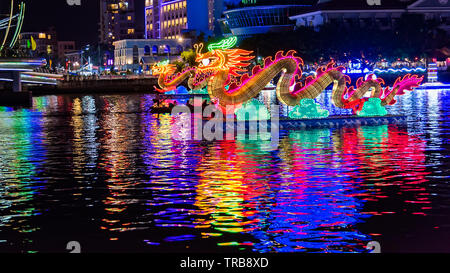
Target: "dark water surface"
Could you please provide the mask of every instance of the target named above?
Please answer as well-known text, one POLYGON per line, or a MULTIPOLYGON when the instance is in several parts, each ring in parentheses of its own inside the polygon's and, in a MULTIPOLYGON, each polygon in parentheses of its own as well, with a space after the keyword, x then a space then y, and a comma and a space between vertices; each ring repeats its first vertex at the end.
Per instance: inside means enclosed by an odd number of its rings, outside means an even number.
MULTIPOLYGON (((273 149, 268 141, 237 140, 233 141, 176 141, 171 136, 180 130, 180 123, 168 115, 157 116, 148 112, 153 100, 150 95, 52 96, 34 98, 33 109, 0 108, 0 252, 67 252, 66 245, 69 241, 79 241, 83 252, 363 252, 368 241, 380 241, 383 252, 450 252, 450 146, 450 91, 436 91, 416 91, 399 98, 399 103, 388 110, 392 113, 405 113, 411 117, 407 125, 364 126, 356 128, 321 129, 282 131, 278 149, 273 149)), ((330 105, 328 94, 319 100, 334 113, 338 111, 330 105)), ((271 96, 265 95, 260 100, 270 104, 271 96)))

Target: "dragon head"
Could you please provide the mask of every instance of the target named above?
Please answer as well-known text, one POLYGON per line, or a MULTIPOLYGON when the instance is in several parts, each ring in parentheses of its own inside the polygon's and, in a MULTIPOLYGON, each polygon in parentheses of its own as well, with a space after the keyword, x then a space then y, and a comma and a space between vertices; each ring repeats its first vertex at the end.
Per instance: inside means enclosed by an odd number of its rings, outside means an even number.
POLYGON ((152 74, 155 75, 174 74, 177 68, 176 67, 174 64, 171 64, 170 65, 169 60, 165 61, 164 61, 156 63, 152 68, 152 74))
POLYGON ((250 65, 249 61, 255 57, 250 55, 254 52, 240 49, 230 49, 236 45, 237 37, 231 37, 218 42, 220 43, 215 43, 208 46, 208 52, 202 54, 203 44, 198 44, 194 45, 197 54, 196 61, 199 64, 197 68, 197 73, 216 73, 220 71, 228 71, 232 75, 238 77, 240 72, 247 72, 245 68, 250 65))

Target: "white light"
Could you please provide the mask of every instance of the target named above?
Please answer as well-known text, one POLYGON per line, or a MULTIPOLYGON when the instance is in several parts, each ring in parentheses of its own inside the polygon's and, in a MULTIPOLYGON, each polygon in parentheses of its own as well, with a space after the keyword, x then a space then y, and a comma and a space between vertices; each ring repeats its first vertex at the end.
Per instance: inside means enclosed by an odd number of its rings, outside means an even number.
POLYGON ((203 66, 208 66, 210 64, 210 60, 208 59, 203 59, 202 62, 203 66))

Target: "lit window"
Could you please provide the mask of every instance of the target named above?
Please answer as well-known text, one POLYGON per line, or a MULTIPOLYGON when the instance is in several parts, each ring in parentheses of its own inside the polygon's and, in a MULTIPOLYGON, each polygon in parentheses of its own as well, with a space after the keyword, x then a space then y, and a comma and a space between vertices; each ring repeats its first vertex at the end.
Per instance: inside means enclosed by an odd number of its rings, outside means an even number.
POLYGON ((133 19, 131 18, 133 17, 129 16, 127 17, 128 21, 131 21, 133 19))
POLYGON ((135 30, 133 29, 128 29, 128 34, 134 34, 135 32, 135 30))
POLYGON ((46 38, 46 34, 44 33, 39 33, 39 39, 45 39, 46 38))

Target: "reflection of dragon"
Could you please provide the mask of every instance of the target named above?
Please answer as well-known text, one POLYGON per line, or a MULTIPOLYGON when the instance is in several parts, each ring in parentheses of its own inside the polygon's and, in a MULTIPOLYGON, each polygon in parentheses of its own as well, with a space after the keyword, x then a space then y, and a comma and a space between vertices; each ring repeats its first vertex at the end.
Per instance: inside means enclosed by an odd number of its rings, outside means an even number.
POLYGON ((367 99, 362 97, 368 92, 372 90, 371 97, 381 98, 383 106, 395 104, 395 95, 402 95, 406 91, 418 86, 423 79, 416 76, 407 75, 402 78, 398 78, 392 88, 382 88, 383 80, 371 75, 364 81, 361 77, 356 84, 356 90, 353 86, 347 87, 351 82, 350 78, 342 73, 343 67, 336 67, 333 61, 325 67, 318 69, 315 77, 307 77, 304 83, 300 82, 302 75, 301 65, 303 65, 303 60, 295 56, 296 52, 292 50, 284 54, 280 51, 275 56, 275 60, 270 57, 265 59, 263 67, 258 65, 253 68, 251 75, 246 68, 250 65, 249 61, 253 59, 252 52, 240 49, 233 49, 225 47, 218 48, 212 47, 210 51, 202 54, 203 44, 196 45, 198 67, 195 72, 200 74, 209 73, 208 93, 222 107, 229 105, 238 105, 244 103, 257 96, 272 79, 281 73, 281 77, 277 85, 276 91, 278 99, 283 103, 290 106, 298 105, 301 100, 306 98, 314 99, 320 95, 329 85, 333 84, 332 100, 335 106, 342 108, 351 108, 356 111, 361 110, 364 103, 367 99))
POLYGON ((176 73, 177 69, 176 65, 168 63, 170 62, 168 61, 156 63, 152 68, 152 74, 158 76, 158 84, 160 88, 155 87, 156 90, 162 93, 174 90, 179 85, 189 77, 188 85, 191 90, 198 90, 204 88, 206 85, 210 75, 206 74, 195 74, 195 68, 189 68, 182 71, 183 72, 176 73))

